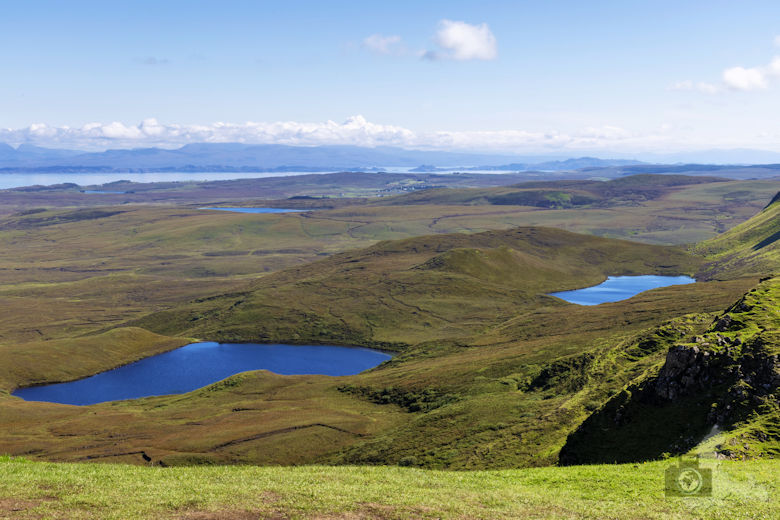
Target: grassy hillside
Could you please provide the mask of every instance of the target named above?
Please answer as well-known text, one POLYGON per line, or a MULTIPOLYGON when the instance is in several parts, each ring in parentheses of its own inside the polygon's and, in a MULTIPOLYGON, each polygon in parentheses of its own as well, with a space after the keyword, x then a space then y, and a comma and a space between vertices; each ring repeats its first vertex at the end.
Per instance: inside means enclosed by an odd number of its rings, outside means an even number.
POLYGON ((613 240, 544 228, 519 228, 507 231, 429 236, 380 243, 366 249, 335 255, 330 258, 263 277, 241 292, 215 297, 140 319, 133 324, 159 333, 235 341, 290 341, 372 345, 392 348, 427 341, 459 338, 508 319, 525 308, 564 305, 544 293, 598 284, 609 275, 653 274, 693 274, 699 261, 680 249, 613 240))
POLYGON ((100 334, 63 339, 17 343, 0 347, 3 357, 9 361, 0 365, 0 388, 13 388, 22 384, 31 385, 78 379, 98 372, 182 346, 193 341, 189 338, 172 338, 158 335, 143 329, 132 327, 123 327, 110 330, 100 334), (41 352, 45 352, 45 363, 41 362, 41 352))
MULTIPOLYGON (((178 310, 153 314, 134 323, 168 334, 252 339, 274 337, 281 340, 388 344, 405 351, 394 360, 362 375, 340 378, 317 376, 281 377, 262 372, 244 374, 190 394, 80 407, 25 402, 7 396, 0 407, 0 423, 14 429, 0 429, 0 451, 55 459, 142 462, 147 458, 166 465, 196 463, 392 463, 427 467, 474 468, 552 464, 567 434, 600 403, 661 355, 670 338, 657 341, 654 348, 638 347, 640 355, 598 363, 589 384, 549 384, 562 366, 584 364, 621 344, 624 348, 644 342, 645 330, 690 312, 714 312, 727 306, 755 282, 748 279, 651 290, 628 301, 583 308, 543 295, 548 291, 599 282, 607 274, 650 272, 693 272, 699 261, 682 250, 572 234, 561 230, 532 228, 501 232, 433 236, 389 242, 264 277, 239 292, 199 300, 178 310)), ((62 379, 62 370, 41 364, 28 380, 62 379)), ((707 322, 688 318, 679 324, 680 334, 698 332, 707 322)), ((24 352, 45 354, 50 345, 28 345, 24 352)), ((90 351, 72 352, 70 361, 75 364, 90 351)), ((9 365, 15 365, 15 350, 8 353, 9 365)))
POLYGON ((703 271, 704 276, 713 277, 744 275, 754 275, 764 273, 780 272, 780 191, 758 215, 722 234, 698 244, 694 250, 699 254, 706 256, 710 261, 703 271))
POLYGON ((777 361, 780 350, 780 277, 764 281, 716 318, 702 334, 681 338, 669 349, 663 364, 652 368, 630 383, 584 422, 569 438, 561 453, 561 461, 565 463, 624 462, 659 458, 665 453, 678 453, 690 450, 710 433, 722 432, 715 441, 708 444, 710 451, 722 457, 738 458, 767 456, 780 457, 780 403, 776 394, 780 385, 780 365, 777 361))
POLYGON ((561 461, 565 463, 624 462, 657 458, 666 453, 684 452, 704 441, 697 449, 717 453, 720 457, 742 458, 780 455, 780 402, 778 398, 780 375, 780 278, 771 275, 780 268, 780 250, 777 239, 780 234, 780 193, 757 216, 723 234, 696 246, 695 251, 709 259, 700 276, 726 278, 758 273, 766 275, 761 283, 716 317, 703 333, 678 340, 668 352, 664 361, 631 382, 589 417, 568 439, 561 452, 561 461))
MULTIPOLYGON (((101 194, 90 199, 94 209, 24 207, 24 211, 0 219, 0 300, 5 312, 0 315, 0 350, 6 345, 71 338, 102 331, 156 310, 168 309, 193 299, 241 289, 247 281, 287 267, 301 265, 338 252, 370 246, 378 241, 433 234, 470 233, 521 226, 546 226, 603 236, 627 238, 648 243, 681 244, 705 239, 754 215, 776 192, 776 184, 766 181, 731 181, 676 186, 661 197, 636 205, 567 209, 548 209, 509 205, 433 205, 379 206, 361 204, 310 213, 251 215, 199 210, 191 207, 124 204, 109 206, 101 194)), ((187 201, 188 186, 173 185, 168 187, 187 201)), ((68 204, 54 191, 44 204, 68 204)), ((233 205, 216 190, 211 200, 233 205)), ((238 182, 237 186, 254 197, 261 196, 238 182)), ((6 192, 1 192, 0 207, 11 208, 6 202, 6 192)), ((211 185, 203 186, 203 192, 211 194, 211 185)))
POLYGON ((777 474, 780 469, 779 461, 703 463, 713 469, 713 496, 695 498, 664 498, 664 473, 669 461, 631 465, 590 466, 497 471, 447 472, 388 467, 217 467, 157 468, 104 465, 32 463, 8 458, 0 460, 0 517, 21 518, 128 519, 239 519, 260 518, 339 519, 378 518, 504 519, 517 518, 726 520, 771 518, 780 507, 777 474))

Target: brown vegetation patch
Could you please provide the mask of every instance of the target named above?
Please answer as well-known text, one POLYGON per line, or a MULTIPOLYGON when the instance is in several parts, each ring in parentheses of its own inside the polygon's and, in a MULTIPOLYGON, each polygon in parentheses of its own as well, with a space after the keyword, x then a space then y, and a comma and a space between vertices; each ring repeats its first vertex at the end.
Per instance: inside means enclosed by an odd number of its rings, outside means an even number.
POLYGON ((247 511, 225 510, 219 510, 217 511, 200 511, 187 513, 176 518, 183 520, 256 520, 260 519, 267 520, 284 520, 289 517, 277 512, 257 512, 247 511))
POLYGON ((43 502, 57 500, 57 497, 45 497, 41 499, 32 500, 13 498, 0 498, 0 519, 20 519, 41 518, 42 515, 30 511, 37 507, 43 502))
POLYGON ((315 515, 312 518, 316 520, 384 520, 407 519, 418 519, 435 517, 435 511, 430 508, 401 508, 385 504, 371 503, 360 503, 358 510, 315 515))

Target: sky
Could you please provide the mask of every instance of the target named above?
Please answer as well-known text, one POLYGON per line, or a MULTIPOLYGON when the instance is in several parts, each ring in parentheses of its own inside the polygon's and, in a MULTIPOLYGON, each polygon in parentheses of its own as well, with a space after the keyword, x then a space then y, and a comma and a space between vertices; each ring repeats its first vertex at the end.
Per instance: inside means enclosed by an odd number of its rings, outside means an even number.
POLYGON ((0 142, 81 149, 157 146, 173 147, 192 142, 389 145, 409 148, 534 153, 648 154, 690 150, 745 148, 780 151, 780 1, 506 1, 347 2, 339 1, 152 1, 115 2, 4 0, 0 5, 0 142))

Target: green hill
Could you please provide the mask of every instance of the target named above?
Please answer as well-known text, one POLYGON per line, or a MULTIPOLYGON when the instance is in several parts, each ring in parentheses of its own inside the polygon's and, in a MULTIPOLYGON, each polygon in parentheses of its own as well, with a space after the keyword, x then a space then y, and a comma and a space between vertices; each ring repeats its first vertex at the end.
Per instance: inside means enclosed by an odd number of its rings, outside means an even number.
POLYGON ((695 448, 697 444, 707 441, 697 449, 715 453, 721 457, 738 458, 780 455, 780 403, 777 396, 780 379, 780 278, 772 275, 780 269, 780 192, 758 215, 729 231, 696 246, 694 250, 709 260, 699 276, 706 278, 732 278, 748 275, 764 275, 762 282, 715 318, 704 332, 675 342, 668 352, 664 361, 631 382, 588 418, 568 439, 560 454, 561 463, 627 462, 657 458, 666 453, 681 453, 695 448))
POLYGON ((565 464, 604 462, 628 462, 660 458, 665 453, 681 453, 692 449, 708 435, 720 432, 717 443, 710 443, 709 450, 720 457, 737 458, 768 456, 780 457, 780 402, 777 397, 780 384, 780 277, 764 281, 716 318, 704 333, 676 342, 668 351, 663 364, 648 371, 629 384, 584 422, 568 439, 559 458, 565 464))
MULTIPOLYGON (((508 231, 432 236, 387 242, 263 277, 237 292, 206 298, 129 323, 158 333, 207 339, 324 342, 387 346, 402 351, 391 361, 360 375, 340 378, 317 376, 280 377, 263 371, 241 374, 189 394, 79 407, 24 402, 0 395, 0 450, 62 460, 145 462, 145 457, 159 464, 228 463, 294 464, 309 463, 403 464, 423 467, 468 469, 547 465, 554 463, 568 433, 614 392, 659 359, 672 340, 703 330, 707 322, 696 318, 673 321, 671 335, 648 340, 646 330, 693 312, 713 312, 726 307, 754 283, 753 279, 696 284, 649 291, 628 301, 583 308, 545 295, 549 291, 599 283, 607 274, 693 273, 701 262, 681 249, 647 245, 539 228, 521 228, 508 231), (635 352, 628 357, 615 355, 615 347, 635 352), (566 367, 575 367, 583 377, 566 375, 566 367), (1 425, 13 425, 14 435, 1 425)), ((39 382, 63 379, 63 369, 42 364, 26 378, 39 382)), ((75 341, 68 347, 69 365, 78 366, 93 353, 75 341)), ((21 352, 11 352, 6 360, 13 366, 21 352)), ((29 346, 28 356, 46 344, 29 346)))
POLYGON ((692 274, 699 267, 699 259, 677 248, 648 245, 572 233, 550 228, 520 228, 469 234, 434 235, 380 243, 366 249, 338 254, 323 260, 263 277, 241 292, 200 300, 172 311, 154 314, 132 324, 163 334, 237 341, 290 341, 371 345, 397 349, 419 342, 460 338, 511 318, 526 308, 565 305, 545 293, 597 284, 610 275, 651 274, 692 274))
POLYGON ((698 244, 694 249, 695 252, 706 257, 709 261, 702 271, 702 275, 709 278, 762 275, 780 272, 780 191, 772 200, 758 215, 722 234, 698 244))

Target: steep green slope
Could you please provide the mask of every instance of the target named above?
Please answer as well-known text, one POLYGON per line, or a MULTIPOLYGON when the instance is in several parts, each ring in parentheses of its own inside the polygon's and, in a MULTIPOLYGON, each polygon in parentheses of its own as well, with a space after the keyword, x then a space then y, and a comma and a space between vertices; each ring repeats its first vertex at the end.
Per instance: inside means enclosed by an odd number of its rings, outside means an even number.
POLYGON ((715 319, 705 332, 677 342, 669 349, 664 363, 637 378, 586 420, 568 439, 560 455, 561 463, 627 462, 659 458, 665 453, 679 453, 689 451, 708 434, 726 430, 712 450, 719 456, 737 458, 748 456, 780 456, 780 282, 780 278, 771 278, 764 281, 715 319))
POLYGON ((780 193, 758 215, 724 234, 698 245, 694 250, 710 260, 698 276, 727 279, 747 275, 765 275, 760 284, 714 319, 706 331, 700 334, 677 339, 667 352, 665 360, 632 381, 594 413, 570 435, 560 454, 560 461, 565 464, 604 462, 625 462, 657 458, 667 453, 683 453, 712 436, 702 447, 722 457, 780 456, 780 306, 780 278, 771 275, 780 268, 780 193))
POLYGON ((698 244, 694 249, 695 252, 707 257, 709 261, 700 274, 708 278, 721 278, 741 276, 752 276, 780 272, 780 191, 765 208, 753 218, 716 237, 698 244))

